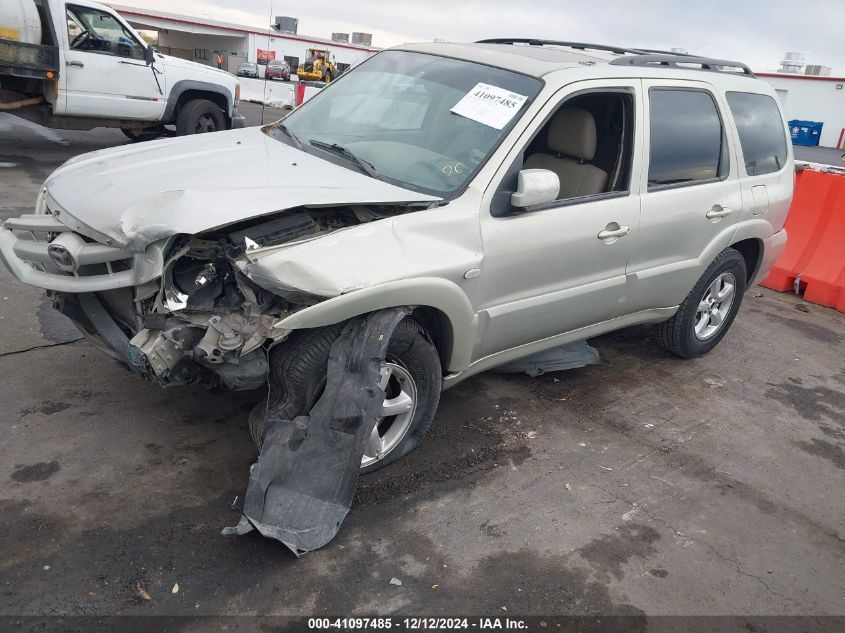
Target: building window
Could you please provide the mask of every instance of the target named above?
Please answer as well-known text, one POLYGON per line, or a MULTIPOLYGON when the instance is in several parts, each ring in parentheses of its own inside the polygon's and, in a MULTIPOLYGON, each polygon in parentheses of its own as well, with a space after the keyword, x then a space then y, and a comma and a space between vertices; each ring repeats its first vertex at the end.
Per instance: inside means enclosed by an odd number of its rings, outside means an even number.
POLYGON ((208 61, 209 57, 209 49, 194 49, 194 59, 208 61))

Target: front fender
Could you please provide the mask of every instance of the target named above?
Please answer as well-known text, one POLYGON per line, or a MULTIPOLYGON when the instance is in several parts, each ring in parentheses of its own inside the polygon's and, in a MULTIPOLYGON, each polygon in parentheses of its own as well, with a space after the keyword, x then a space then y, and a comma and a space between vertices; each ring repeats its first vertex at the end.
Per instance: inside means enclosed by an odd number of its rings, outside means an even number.
POLYGON ((371 286, 340 295, 299 311, 279 322, 275 327, 283 329, 300 329, 321 327, 347 320, 355 316, 386 308, 401 306, 424 306, 434 308, 442 312, 448 320, 452 330, 451 349, 444 350, 444 355, 447 360, 446 369, 452 372, 460 371, 469 366, 477 321, 477 317, 468 298, 461 288, 453 282, 439 278, 418 278, 395 281, 371 286))
POLYGON ((225 97, 227 105, 226 114, 231 117, 234 113, 234 95, 226 86, 208 81, 207 80, 180 80, 175 82, 170 89, 166 108, 162 120, 166 122, 171 120, 180 96, 185 92, 189 90, 194 90, 219 94, 225 97))

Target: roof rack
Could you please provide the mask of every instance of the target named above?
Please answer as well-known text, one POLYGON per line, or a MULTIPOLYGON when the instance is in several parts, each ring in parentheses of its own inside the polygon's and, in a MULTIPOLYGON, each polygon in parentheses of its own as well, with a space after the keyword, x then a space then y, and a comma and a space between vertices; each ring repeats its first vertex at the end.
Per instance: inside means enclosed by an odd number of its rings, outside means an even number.
POLYGON ((629 48, 587 43, 563 41, 528 38, 494 38, 476 41, 476 43, 491 44, 526 44, 534 46, 543 46, 548 45, 561 46, 583 50, 594 50, 611 52, 617 54, 641 54, 647 52, 641 49, 633 49, 629 48))
POLYGON ((679 69, 688 69, 687 65, 699 66, 698 70, 718 72, 723 72, 723 67, 740 69, 744 75, 752 78, 756 77, 751 69, 743 63, 734 61, 714 59, 683 53, 672 52, 654 49, 632 48, 586 43, 529 38, 494 38, 476 41, 476 43, 493 44, 525 44, 533 46, 560 46, 583 50, 593 50, 610 52, 622 56, 609 62, 612 65, 649 66, 661 66, 679 69))
POLYGON ((660 54, 637 54, 629 56, 620 57, 608 62, 612 65, 645 66, 661 66, 679 69, 687 69, 686 65, 690 64, 701 67, 696 69, 705 71, 722 72, 724 67, 740 69, 744 75, 752 78, 756 77, 751 69, 744 63, 733 61, 708 58, 682 54, 660 54))

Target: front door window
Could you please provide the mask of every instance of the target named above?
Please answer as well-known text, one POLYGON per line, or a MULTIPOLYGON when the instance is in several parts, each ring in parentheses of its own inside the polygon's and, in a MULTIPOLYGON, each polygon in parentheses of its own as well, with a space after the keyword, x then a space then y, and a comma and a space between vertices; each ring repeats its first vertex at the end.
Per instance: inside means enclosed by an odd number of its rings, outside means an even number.
POLYGON ((68 6, 67 19, 70 48, 74 50, 85 51, 141 60, 144 60, 144 47, 126 27, 111 14, 94 8, 75 6, 68 6))

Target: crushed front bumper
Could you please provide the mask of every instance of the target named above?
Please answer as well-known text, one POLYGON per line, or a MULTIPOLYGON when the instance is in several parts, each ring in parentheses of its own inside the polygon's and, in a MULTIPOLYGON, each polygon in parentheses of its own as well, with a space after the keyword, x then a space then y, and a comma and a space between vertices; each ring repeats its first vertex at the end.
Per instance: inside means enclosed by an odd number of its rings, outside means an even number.
POLYGON ((161 269, 161 246, 153 245, 143 254, 129 254, 116 247, 90 241, 51 214, 26 214, 6 221, 0 229, 0 258, 13 275, 23 283, 48 290, 71 293, 88 293, 141 285, 159 276, 161 269), (15 231, 27 233, 31 239, 24 239, 16 235, 15 231), (38 235, 49 235, 50 239, 38 239, 38 235))

